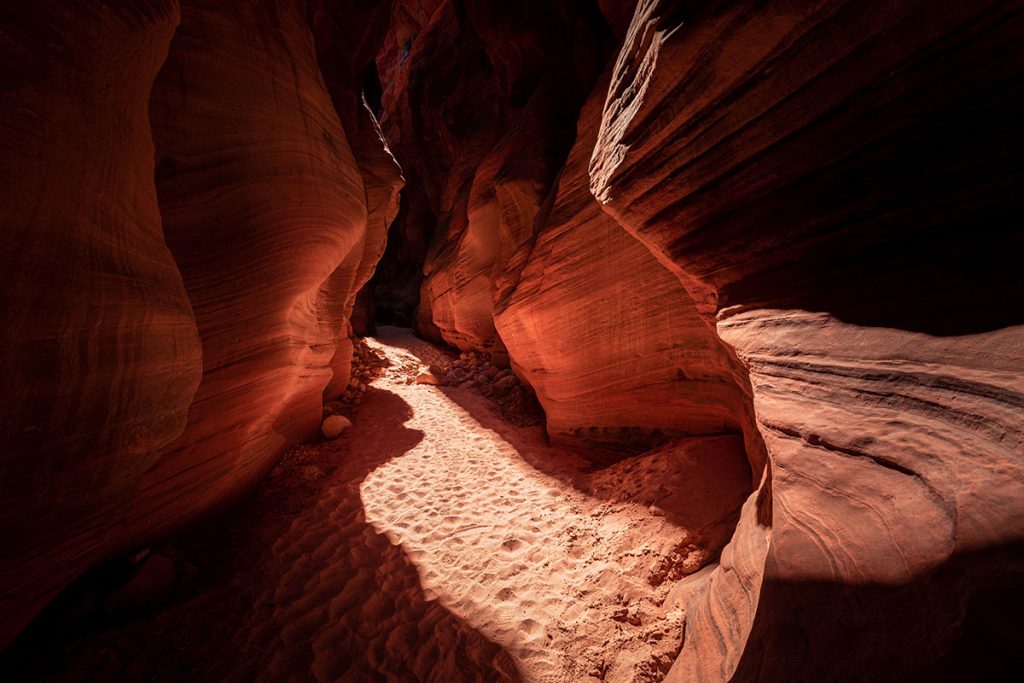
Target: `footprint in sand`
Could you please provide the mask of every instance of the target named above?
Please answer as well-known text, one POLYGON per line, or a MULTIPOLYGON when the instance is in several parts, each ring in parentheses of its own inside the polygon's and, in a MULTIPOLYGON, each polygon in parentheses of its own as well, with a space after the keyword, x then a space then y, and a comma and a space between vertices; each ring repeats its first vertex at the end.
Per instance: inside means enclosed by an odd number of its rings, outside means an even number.
POLYGON ((513 553, 521 548, 523 544, 520 540, 516 539, 508 539, 501 544, 501 546, 504 550, 508 552, 513 553))
POLYGON ((531 619, 525 619, 519 623, 519 632, 528 635, 534 635, 543 628, 539 623, 531 619))

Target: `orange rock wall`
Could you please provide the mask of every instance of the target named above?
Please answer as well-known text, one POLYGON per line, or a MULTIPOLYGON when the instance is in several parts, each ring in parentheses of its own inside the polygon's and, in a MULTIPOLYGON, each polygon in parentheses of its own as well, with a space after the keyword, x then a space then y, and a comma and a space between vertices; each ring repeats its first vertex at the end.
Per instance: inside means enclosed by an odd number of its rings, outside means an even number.
POLYGON ((101 548, 117 535, 116 525, 143 474, 182 430, 201 374, 201 349, 192 310, 182 279, 164 239, 153 179, 153 146, 147 109, 152 83, 166 56, 178 18, 177 2, 77 3, 35 1, 6 3, 0 13, 0 178, 4 189, 0 209, 0 330, 0 364, 6 390, 0 398, 0 604, 0 646, 12 637, 62 584, 100 556, 101 548))
POLYGON ((967 662, 973 676, 982 657, 964 655, 963 630, 992 654, 1008 647, 1010 626, 993 602, 1020 593, 1024 487, 1024 375, 1021 279, 1006 278, 1022 240, 1008 221, 1021 202, 1012 182, 1024 151, 1014 129, 1022 114, 1024 7, 1020 2, 805 2, 751 12, 748 3, 719 3, 714 8, 641 0, 618 58, 590 168, 591 189, 605 209, 674 273, 691 293, 717 301, 717 332, 749 370, 757 422, 769 457, 768 471, 721 563, 725 568, 689 606, 686 643, 668 681, 823 680, 847 676, 899 680, 931 663, 944 675, 967 662))
POLYGON ((336 17, 355 12, 343 3, 186 1, 182 3, 21 3, 4 14, 2 131, 16 146, 3 148, 0 170, 15 194, 2 205, 6 230, 4 376, 15 382, 3 408, 4 448, 0 479, 3 514, 2 604, 5 642, 66 583, 92 563, 144 543, 234 499, 269 470, 284 449, 318 431, 324 390, 347 384, 351 353, 348 316, 383 247, 388 223, 396 211, 400 174, 360 96, 362 72, 382 41, 389 3, 359 6, 363 27, 347 36, 336 17), (322 74, 319 57, 333 67, 322 74))
MULTIPOLYGON (((581 34, 548 17, 573 47, 568 61, 555 60, 520 100, 506 86, 519 80, 485 22, 471 20, 480 3, 442 3, 421 30, 404 33, 410 51, 402 63, 382 66, 418 77, 425 116, 400 97, 385 100, 385 119, 404 121, 393 129, 399 162, 415 167, 402 240, 424 244, 419 330, 463 348, 507 349, 514 369, 538 392, 552 437, 607 445, 635 445, 637 435, 743 430, 759 489, 748 502, 733 541, 689 603, 686 643, 669 680, 823 680, 884 667, 891 678, 963 665, 969 647, 1008 648, 1013 627, 992 607, 1008 586, 1020 586, 1024 437, 1021 425, 1024 280, 1012 276, 1023 244, 1009 217, 1019 214, 1022 2, 813 1, 774 3, 597 2, 614 48, 585 51, 581 34), (434 75, 431 65, 461 74, 437 35, 454 29, 477 36, 472 81, 434 75), (581 87, 607 68, 606 81, 574 91, 567 83, 544 88, 567 62, 581 87), (572 128, 545 113, 544 104, 580 112, 572 128), (467 152, 449 163, 437 150, 460 150, 468 120, 467 152), (448 105, 466 117, 434 115, 448 105), (417 191, 438 201, 417 203, 417 191)), ((533 31, 516 28, 528 63, 533 31)))

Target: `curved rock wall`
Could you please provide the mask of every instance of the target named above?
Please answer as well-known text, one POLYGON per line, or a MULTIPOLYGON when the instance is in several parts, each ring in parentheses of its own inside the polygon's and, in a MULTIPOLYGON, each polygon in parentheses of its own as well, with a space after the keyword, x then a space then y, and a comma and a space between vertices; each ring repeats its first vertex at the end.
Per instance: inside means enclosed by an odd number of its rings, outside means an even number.
POLYGON ((1003 603, 1018 600, 1024 580, 1024 360, 1024 279, 1016 276, 1023 235, 1008 218, 1021 213, 1024 1, 820 0, 696 3, 669 0, 493 3, 482 0, 224 2, 13 0, 0 9, 0 176, 5 188, 0 276, 5 394, 0 401, 0 603, 3 644, 80 571, 233 499, 270 468, 283 448, 315 432, 324 395, 334 398, 349 380, 351 311, 383 250, 388 223, 400 214, 375 289, 408 308, 420 288, 419 331, 462 348, 504 353, 542 401, 552 437, 591 445, 643 447, 662 436, 742 431, 758 485, 717 565, 688 582, 686 642, 668 680, 896 680, 964 670, 1019 643, 1003 603), (376 69, 384 85, 382 125, 409 180, 399 206, 400 172, 360 91, 376 69))
POLYGON ((134 547, 236 497, 270 468, 284 448, 317 432, 324 394, 347 384, 351 355, 348 316, 382 249, 388 222, 395 213, 401 175, 360 95, 362 73, 380 45, 390 3, 359 4, 361 24, 346 35, 337 17, 356 11, 346 3, 185 1, 177 2, 18 3, 2 11, 3 117, 2 176, 16 193, 4 205, 4 376, 15 382, 3 408, 2 502, 4 643, 70 579, 99 559, 134 547), (322 75, 318 55, 333 68, 322 75))
MULTIPOLYGON (((721 562, 690 599, 686 643, 672 680, 821 680, 886 664, 885 676, 899 679, 942 657, 944 667, 963 655, 962 630, 982 625, 971 637, 998 644, 1010 629, 988 606, 996 586, 1020 586, 1024 438, 1020 424, 1023 279, 1013 277, 1022 239, 1005 218, 1019 213, 1022 2, 813 1, 766 4, 608 1, 597 4, 622 50, 573 52, 574 70, 610 68, 610 81, 596 86, 586 107, 569 87, 534 88, 520 109, 507 84, 520 82, 486 21, 471 21, 478 3, 452 3, 431 14, 430 31, 446 16, 472 26, 492 69, 456 87, 450 101, 479 103, 466 121, 428 120, 417 130, 416 109, 399 103, 398 154, 414 166, 429 149, 458 149, 463 123, 473 122, 468 154, 434 175, 462 194, 406 221, 403 237, 432 245, 425 257, 419 329, 463 348, 507 348, 514 368, 538 392, 552 436, 608 445, 647 430, 694 433, 746 427, 748 456, 762 479, 721 562), (547 96, 563 110, 583 107, 574 130, 558 125, 540 104, 547 96), (444 140, 444 148, 405 146, 410 131, 444 140), (575 139, 567 160, 550 152, 575 139), (537 142, 560 127, 555 145, 537 142)), ((409 66, 383 67, 423 71, 442 58, 453 70, 451 54, 407 31, 409 66)), ((528 63, 533 29, 525 32, 523 61, 528 63)))
POLYGON ((536 231, 509 262, 520 269, 498 275, 500 298, 496 323, 514 366, 535 390, 546 414, 548 434, 587 445, 644 447, 659 437, 738 431, 749 424, 750 415, 744 415, 744 378, 678 279, 608 216, 590 193, 587 168, 601 115, 610 73, 603 77, 582 110, 577 140, 560 175, 549 213, 536 223, 536 231))
POLYGON ((5 3, 0 12, 0 156, 2 247, 0 251, 0 366, 6 387, 0 402, 0 576, 0 646, 12 637, 58 588, 94 559, 116 530, 108 522, 119 515, 143 473, 182 430, 200 376, 201 352, 193 315, 182 280, 164 240, 153 180, 153 151, 147 107, 152 82, 167 53, 178 17, 177 2, 77 3, 34 1, 5 3))
POLYGON ((956 647, 964 623, 982 624, 987 647, 1000 640, 1000 616, 982 607, 989 584, 1020 586, 1024 488, 1023 380, 1022 281, 1006 279, 1022 240, 1006 221, 1021 201, 1011 178, 1019 176, 1022 147, 1014 129, 1021 116, 1023 4, 1016 2, 795 3, 754 13, 745 3, 718 3, 714 8, 641 0, 618 60, 591 165, 591 188, 606 210, 676 273, 689 291, 717 299, 718 332, 749 369, 757 421, 769 454, 769 470, 759 495, 772 514, 746 514, 733 544, 757 549, 712 583, 690 606, 686 644, 668 680, 821 680, 854 671, 896 681, 956 647))

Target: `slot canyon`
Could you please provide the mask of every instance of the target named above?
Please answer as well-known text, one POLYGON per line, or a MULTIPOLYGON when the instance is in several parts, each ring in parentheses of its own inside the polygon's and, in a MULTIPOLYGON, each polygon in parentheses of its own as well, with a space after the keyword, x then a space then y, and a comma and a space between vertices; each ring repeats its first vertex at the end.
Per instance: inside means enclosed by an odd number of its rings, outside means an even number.
POLYGON ((1024 164, 1024 0, 5 0, 0 6, 0 367, 0 679, 7 681, 481 681, 654 683, 1015 680, 1024 667, 1024 164))

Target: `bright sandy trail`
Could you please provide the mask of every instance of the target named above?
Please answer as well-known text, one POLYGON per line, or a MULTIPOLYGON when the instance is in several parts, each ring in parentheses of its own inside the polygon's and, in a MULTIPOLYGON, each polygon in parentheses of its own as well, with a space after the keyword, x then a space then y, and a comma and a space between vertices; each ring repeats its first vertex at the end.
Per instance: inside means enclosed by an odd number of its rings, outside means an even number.
POLYGON ((383 338, 367 340, 370 346, 384 352, 393 365, 373 386, 399 396, 412 410, 404 426, 424 434, 416 446, 370 471, 360 488, 367 521, 400 547, 418 569, 426 598, 436 600, 510 653, 525 681, 576 681, 598 668, 607 671, 605 680, 649 680, 643 662, 673 649, 681 634, 681 613, 660 610, 667 588, 654 589, 644 580, 657 554, 666 552, 679 539, 679 530, 649 512, 645 505, 611 502, 592 497, 565 483, 575 475, 582 480, 579 458, 545 445, 540 428, 503 430, 518 432, 517 447, 484 425, 445 392, 485 414, 484 402, 475 392, 406 383, 409 368, 430 359, 432 348, 404 332, 389 330, 383 338), (612 620, 615 609, 625 603, 633 604, 642 613, 640 626, 612 620), (566 476, 552 477, 529 464, 521 450, 557 469, 560 464, 566 476))
POLYGON ((202 579, 166 607, 146 617, 68 643, 68 655, 39 663, 56 667, 51 678, 28 674, 22 680, 132 680, 234 683, 326 682, 453 683, 491 681, 648 683, 661 680, 682 644, 685 594, 700 585, 711 569, 654 587, 647 582, 650 570, 690 533, 725 533, 749 490, 750 476, 739 435, 682 439, 596 471, 573 451, 548 446, 542 427, 514 427, 494 413, 492 403, 475 390, 413 384, 420 367, 451 357, 402 330, 382 327, 379 338, 367 340, 389 363, 353 414, 353 427, 339 439, 301 445, 289 452, 248 503, 195 539, 186 555, 201 567, 202 579))

